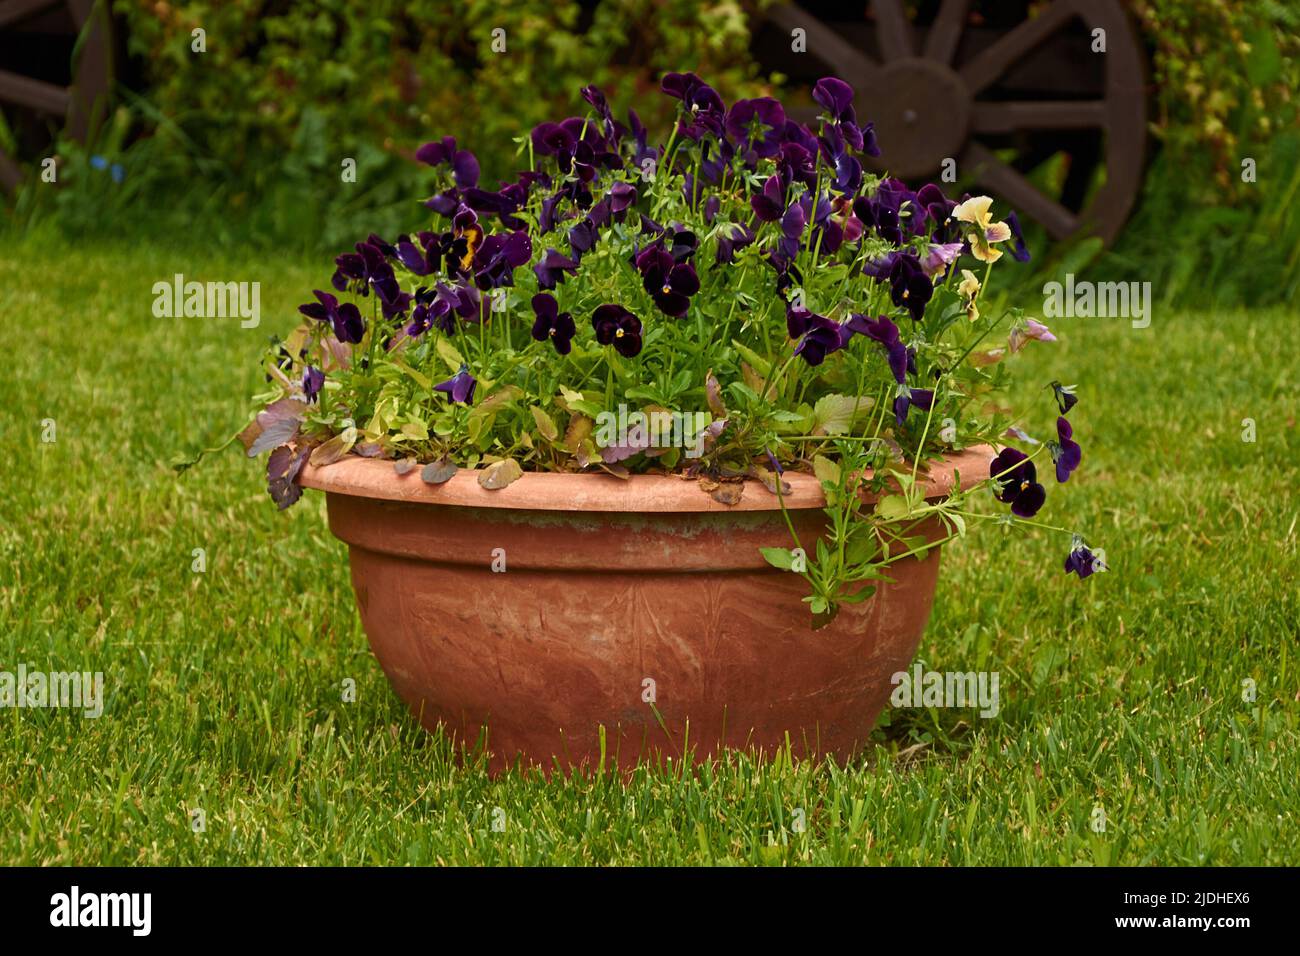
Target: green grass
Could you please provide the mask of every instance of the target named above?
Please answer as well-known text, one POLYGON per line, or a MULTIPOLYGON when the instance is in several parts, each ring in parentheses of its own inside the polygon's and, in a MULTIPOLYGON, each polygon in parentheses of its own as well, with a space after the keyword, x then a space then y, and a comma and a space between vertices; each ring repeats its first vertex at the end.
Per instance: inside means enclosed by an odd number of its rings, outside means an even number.
POLYGON ((328 264, 191 255, 182 247, 69 247, 35 239, 0 252, 0 329, 7 350, 0 391, 5 483, 0 498, 0 669, 101 670, 107 678, 106 713, 96 721, 65 711, 0 710, 0 864, 468 863, 1277 864, 1300 862, 1300 680, 1298 570, 1300 358, 1296 311, 1157 313, 1146 331, 1114 319, 1060 320, 1058 346, 1030 345, 1022 366, 1025 393, 1053 378, 1079 383, 1082 402, 1071 415, 1086 461, 1067 489, 1052 488, 1045 518, 1082 529, 1105 550, 1113 571, 1082 583, 1061 573, 1064 541, 985 528, 947 553, 936 608, 920 654, 930 668, 1000 672, 1002 713, 985 721, 969 710, 895 711, 872 749, 848 769, 734 756, 691 773, 642 770, 631 776, 547 781, 458 768, 445 742, 416 728, 370 655, 353 606, 344 547, 328 534, 319 495, 280 515, 264 493, 260 466, 230 451, 177 478, 166 463, 194 439, 216 439, 239 422, 265 335, 291 327, 295 306, 328 279, 328 264), (235 320, 153 318, 151 286, 178 271, 190 278, 262 281, 263 327, 244 331, 235 320), (342 703, 340 681, 355 678, 358 701, 342 703), (193 548, 207 549, 207 572, 191 572, 193 548), (1088 827, 1095 806, 1106 811, 1104 834, 1088 827), (1243 418, 1256 420, 1257 441, 1241 441, 1243 418), (58 441, 42 443, 42 420, 53 418, 58 441), (191 809, 205 811, 206 831, 191 832, 191 809), (1245 678, 1258 686, 1253 704, 1241 698, 1245 678), (505 811, 505 831, 490 827, 496 807, 505 811))

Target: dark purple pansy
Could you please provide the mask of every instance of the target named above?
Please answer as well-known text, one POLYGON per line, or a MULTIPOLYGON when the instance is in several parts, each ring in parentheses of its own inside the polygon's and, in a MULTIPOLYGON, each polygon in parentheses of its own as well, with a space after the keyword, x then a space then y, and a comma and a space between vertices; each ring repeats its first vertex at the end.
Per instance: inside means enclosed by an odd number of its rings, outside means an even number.
POLYGON ((902 253, 896 259, 890 273, 891 299, 896 306, 907 309, 912 319, 919 322, 924 316, 925 309, 933 294, 933 281, 925 272, 918 258, 910 253, 902 253))
POLYGON ((822 364, 826 356, 844 347, 851 337, 852 333, 850 329, 825 316, 805 313, 799 318, 805 328, 794 350, 794 354, 800 356, 811 366, 818 366, 822 364))
POLYGON ((317 290, 312 290, 319 302, 299 306, 300 313, 315 320, 330 323, 336 337, 342 342, 355 344, 361 342, 366 328, 358 307, 352 303, 340 303, 334 295, 317 290))
POLYGON ((896 421, 900 427, 904 424, 911 407, 916 407, 924 411, 929 411, 933 405, 934 395, 933 391, 928 389, 910 388, 903 386, 899 394, 894 401, 894 409, 896 421))
POLYGON ((1057 422, 1058 442, 1049 446, 1055 463, 1058 482, 1063 483, 1067 481, 1071 473, 1078 468, 1081 462, 1081 446, 1076 442, 1072 440, 1072 427, 1066 418, 1058 417, 1057 422))
POLYGON ((1005 220, 1011 232, 1014 242, 1011 254, 1014 259, 1021 262, 1029 262, 1031 257, 1024 240, 1021 225, 1015 212, 1009 211, 1005 220))
POLYGON ((535 314, 535 320, 531 332, 533 338, 538 341, 551 340, 560 355, 567 355, 571 350, 571 342, 577 328, 569 312, 560 312, 556 300, 549 293, 539 293, 532 297, 531 303, 535 314))
POLYGON ((853 314, 847 325, 853 332, 864 334, 882 345, 886 352, 890 369, 898 384, 905 384, 911 358, 909 350, 902 341, 898 328, 888 317, 882 316, 875 319, 871 319, 859 314, 853 314))
POLYGON ((1059 381, 1052 381, 1049 386, 1053 391, 1061 414, 1066 415, 1077 404, 1078 399, 1074 392, 1075 386, 1062 385, 1059 381))
POLYGON ((800 246, 800 240, 806 227, 808 219, 807 212, 802 204, 797 201, 790 204, 781 219, 782 238, 778 241, 777 250, 785 261, 793 261, 797 256, 800 246))
POLYGON ((608 195, 610 211, 621 221, 623 215, 628 208, 637 201, 637 189, 629 183, 619 181, 613 184, 608 195))
POLYGON ((656 243, 647 247, 636 256, 635 264, 642 277, 644 287, 664 314, 679 318, 686 315, 690 304, 690 297, 699 291, 700 283, 693 265, 685 261, 678 261, 674 254, 660 244, 656 243))
POLYGON ((750 201, 752 209, 759 220, 766 222, 772 222, 780 219, 785 209, 784 194, 784 189, 779 176, 773 175, 765 181, 762 190, 752 195, 750 201))
POLYGON ((1031 518, 1040 510, 1045 501, 1045 488, 1037 482, 1035 465, 1024 453, 1009 447, 1003 449, 990 465, 990 475, 998 489, 996 495, 1000 501, 1011 504, 1012 513, 1023 518, 1031 518))
POLYGON ((1104 562, 1088 548, 1081 544, 1076 544, 1069 553, 1064 563, 1064 572, 1069 573, 1076 573, 1081 580, 1085 579, 1095 572, 1106 570, 1104 562))
POLYGON ((681 101, 688 115, 680 120, 678 128, 680 134, 696 141, 707 131, 718 138, 722 138, 725 109, 723 101, 715 90, 694 73, 672 73, 665 74, 660 86, 664 93, 681 101))
POLYGON ((731 138, 740 146, 742 153, 750 151, 757 158, 770 158, 776 155, 780 148, 780 137, 786 122, 785 112, 780 102, 770 97, 743 99, 734 103, 726 116, 725 127, 731 138))
POLYGON ((449 395, 452 401, 471 405, 476 387, 476 381, 469 372, 467 366, 462 364, 456 374, 449 379, 433 386, 434 390, 443 392, 449 395))
POLYGON ((474 258, 475 282, 480 289, 487 289, 514 285, 513 271, 528 261, 532 254, 531 238, 525 230, 506 234, 493 234, 484 239, 474 258))
POLYGON ((314 403, 325 382, 325 373, 321 370, 308 365, 302 379, 302 387, 304 395, 309 403, 314 403))
POLYGON ((547 249, 542 258, 534 265, 533 270, 537 277, 540 288, 546 290, 555 289, 558 284, 564 281, 565 273, 575 275, 579 264, 573 259, 553 249, 547 249))
POLYGON ((593 314, 592 322, 597 342, 603 345, 612 345, 619 354, 629 358, 638 354, 642 346, 641 332, 642 328, 640 320, 632 313, 619 304, 605 304, 598 307, 593 314))
POLYGON ((840 128, 845 140, 853 149, 871 156, 879 155, 872 124, 868 123, 865 129, 858 126, 853 104, 854 91, 849 84, 835 77, 824 77, 813 88, 812 99, 826 109, 829 119, 840 128))
POLYGON ((479 163, 473 153, 467 150, 457 150, 455 137, 446 136, 441 141, 424 144, 416 151, 416 160, 434 167, 446 164, 451 166, 457 187, 464 189, 477 186, 480 173, 479 163))

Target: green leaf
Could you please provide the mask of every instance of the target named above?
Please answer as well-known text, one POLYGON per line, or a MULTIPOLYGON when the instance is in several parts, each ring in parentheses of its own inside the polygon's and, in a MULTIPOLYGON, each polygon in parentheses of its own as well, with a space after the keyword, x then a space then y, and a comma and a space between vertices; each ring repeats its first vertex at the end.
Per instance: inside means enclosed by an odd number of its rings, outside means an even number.
POLYGON ((909 503, 906 498, 901 495, 888 495, 878 501, 875 508, 875 513, 886 521, 896 521, 904 519, 910 514, 911 510, 909 503))
POLYGON ((834 487, 838 487, 841 480, 841 470, 838 464, 821 455, 816 455, 813 460, 814 473, 819 480, 825 484, 827 483, 834 487))
POLYGON ((769 362, 757 353, 733 338, 732 344, 749 365, 755 369, 761 376, 765 377, 771 372, 771 366, 769 362))
POLYGON ((466 364, 462 356, 448 338, 440 337, 436 344, 436 350, 438 354, 449 367, 453 373, 458 371, 462 365, 466 364))
POLYGON ((814 407, 814 424, 811 433, 815 435, 836 435, 847 434, 858 419, 865 417, 875 402, 874 398, 867 396, 855 397, 835 394, 823 396, 814 407))

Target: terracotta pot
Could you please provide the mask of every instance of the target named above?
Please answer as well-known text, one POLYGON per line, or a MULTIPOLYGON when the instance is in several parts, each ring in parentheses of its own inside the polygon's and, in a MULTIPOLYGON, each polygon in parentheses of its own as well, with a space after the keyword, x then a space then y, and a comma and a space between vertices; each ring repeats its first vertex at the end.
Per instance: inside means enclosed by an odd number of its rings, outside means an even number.
MULTIPOLYGON (((758 548, 792 544, 776 498, 754 481, 735 507, 717 503, 691 482, 672 477, 529 473, 501 491, 484 491, 473 472, 461 472, 441 486, 426 485, 416 472, 399 478, 389 462, 350 457, 326 468, 303 470, 302 485, 326 491, 331 532, 348 544, 357 603, 375 655, 397 692, 427 728, 442 727, 471 749, 485 736, 494 771, 522 760, 545 768, 635 764, 638 759, 711 755, 721 746, 772 751, 789 740, 796 755, 829 755, 844 760, 861 748, 892 690, 890 677, 909 665, 928 620, 938 575, 939 550, 891 566, 894 579, 863 604, 845 607, 830 626, 813 632, 802 577, 767 565, 758 548)), ((806 548, 823 528, 821 490, 813 476, 791 475, 786 506, 806 548)), ((952 487, 954 467, 967 487, 986 475, 992 451, 977 447, 951 457, 927 478, 926 497, 941 497, 952 487)), ((933 524, 921 530, 934 540, 941 531, 933 524)))

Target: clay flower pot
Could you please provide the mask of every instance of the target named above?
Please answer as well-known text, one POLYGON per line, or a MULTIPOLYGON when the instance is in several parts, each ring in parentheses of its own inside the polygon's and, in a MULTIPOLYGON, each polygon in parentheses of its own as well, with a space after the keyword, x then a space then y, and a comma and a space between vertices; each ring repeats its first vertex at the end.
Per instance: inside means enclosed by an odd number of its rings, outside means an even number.
MULTIPOLYGON (((845 606, 829 627, 812 631, 803 578, 766 564, 759 547, 792 545, 776 498, 754 481, 736 506, 719 504, 692 483, 675 477, 529 473, 502 490, 487 491, 465 470, 443 485, 425 485, 417 471, 398 477, 389 462, 349 457, 325 468, 303 470, 302 485, 326 492, 331 532, 348 544, 356 599, 373 651, 396 691, 427 729, 440 725, 469 749, 485 739, 494 771, 521 762, 549 769, 618 764, 715 753, 721 746, 773 751, 789 740, 796 755, 850 757, 862 746, 892 690, 890 677, 910 664, 930 614, 939 566, 939 550, 891 565, 894 579, 863 604, 845 606)), ((790 473, 786 506, 806 548, 822 526, 824 500, 816 478, 790 473)), ((966 487, 987 476, 991 450, 976 447, 952 456, 927 479, 926 497, 942 497, 952 487, 954 467, 966 487)), ((921 530, 933 540, 942 532, 934 524, 921 530)))

